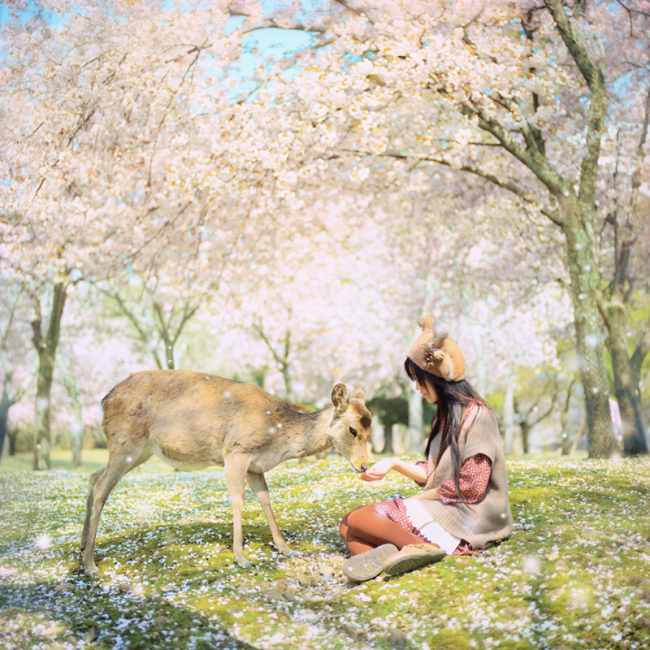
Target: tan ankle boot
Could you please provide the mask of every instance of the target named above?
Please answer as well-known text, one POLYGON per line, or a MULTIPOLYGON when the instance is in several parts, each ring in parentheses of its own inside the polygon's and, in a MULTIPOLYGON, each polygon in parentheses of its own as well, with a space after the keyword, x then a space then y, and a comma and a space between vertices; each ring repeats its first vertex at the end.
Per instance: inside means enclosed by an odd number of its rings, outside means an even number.
POLYGON ((370 551, 353 556, 345 562, 342 568, 343 573, 351 580, 358 582, 369 580, 375 577, 381 573, 384 562, 399 551, 393 544, 385 544, 370 551))
POLYGON ((434 544, 426 543, 419 543, 405 546, 397 553, 389 557, 383 564, 383 572, 389 575, 395 575, 411 571, 440 561, 446 557, 446 552, 434 544))

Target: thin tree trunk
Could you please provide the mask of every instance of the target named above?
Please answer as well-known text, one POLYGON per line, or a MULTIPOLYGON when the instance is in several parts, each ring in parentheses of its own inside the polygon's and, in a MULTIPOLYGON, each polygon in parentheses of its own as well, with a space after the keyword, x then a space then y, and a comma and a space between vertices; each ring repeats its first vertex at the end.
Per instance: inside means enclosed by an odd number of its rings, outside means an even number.
POLYGON ((565 456, 569 455, 572 447, 573 441, 568 431, 568 415, 566 412, 561 415, 562 428, 561 447, 561 454, 565 456))
MULTIPOLYGON (((36 375, 37 367, 38 366, 34 365, 25 379, 12 396, 9 392, 14 373, 14 369, 5 350, 0 350, 0 356, 4 371, 4 382, 2 390, 2 396, 0 399, 0 458, 2 457, 4 444, 7 435, 9 435, 8 422, 9 411, 11 407, 21 400, 31 384, 36 375)), ((13 448, 15 454, 15 435, 14 437, 13 448)))
POLYGON ((7 428, 7 437, 9 445, 8 455, 12 457, 16 455, 17 447, 17 441, 18 431, 7 428))
POLYGON ((472 329, 473 344, 476 357, 475 359, 476 387, 477 392, 484 398, 488 387, 487 386, 485 360, 482 333, 480 326, 474 326, 472 329))
POLYGON ((71 430, 71 438, 72 464, 73 468, 79 468, 82 464, 83 434, 84 430, 82 418, 82 411, 81 404, 77 404, 73 406, 74 415, 71 430))
POLYGON ((286 399, 291 402, 295 401, 295 396, 293 391, 291 374, 289 362, 286 360, 282 362, 282 366, 281 371, 285 385, 286 399))
POLYGON ((405 449, 406 453, 422 453, 424 448, 423 425, 423 410, 422 397, 415 387, 415 382, 410 382, 408 392, 409 419, 405 449))
POLYGON ((564 407, 560 412, 561 434, 561 455, 568 455, 570 452, 572 442, 568 430, 569 411, 572 393, 575 380, 573 377, 568 386, 564 407))
POLYGON ((0 459, 2 456, 3 450, 8 428, 8 418, 9 410, 13 403, 4 390, 0 402, 0 459))
POLYGON ((73 420, 71 428, 71 449, 73 458, 72 463, 73 468, 81 467, 82 461, 83 434, 84 430, 83 421, 81 395, 77 378, 73 371, 67 363, 62 365, 61 369, 63 374, 63 379, 73 412, 73 420))
POLYGON ((514 452, 514 398, 515 383, 511 375, 506 388, 504 403, 504 451, 506 455, 512 455, 514 452))
POLYGON ((622 425, 623 446, 624 452, 628 455, 632 455, 648 453, 649 449, 647 429, 641 409, 641 398, 638 383, 634 384, 634 374, 628 351, 627 320, 627 315, 621 296, 615 291, 612 298, 605 307, 604 314, 609 334, 607 344, 611 355, 615 394, 619 406, 622 425))
POLYGON ((576 454, 580 440, 581 440, 585 424, 586 418, 586 411, 583 411, 579 425, 573 443, 571 447, 570 454, 572 456, 576 454))
POLYGON ((58 283, 54 285, 53 300, 48 329, 45 340, 43 340, 41 332, 41 319, 32 322, 34 334, 33 341, 37 351, 39 359, 37 382, 35 418, 36 434, 36 440, 34 460, 34 470, 51 469, 50 453, 51 449, 51 393, 57 346, 59 341, 61 321, 64 309, 66 297, 66 284, 58 283))
POLYGON ((529 454, 529 438, 530 428, 531 428, 527 422, 524 421, 520 423, 523 454, 529 454))
POLYGON ((588 453, 590 458, 608 457, 616 446, 609 405, 609 389, 604 358, 604 346, 601 335, 601 319, 597 301, 599 276, 596 270, 593 245, 592 219, 590 214, 581 214, 579 206, 566 200, 565 205, 565 216, 563 227, 566 240, 567 259, 571 281, 571 294, 574 310, 574 323, 581 381, 584 390, 587 426, 588 453))
POLYGON ((381 453, 386 454, 394 454, 393 447, 393 424, 384 424, 384 445, 381 453))

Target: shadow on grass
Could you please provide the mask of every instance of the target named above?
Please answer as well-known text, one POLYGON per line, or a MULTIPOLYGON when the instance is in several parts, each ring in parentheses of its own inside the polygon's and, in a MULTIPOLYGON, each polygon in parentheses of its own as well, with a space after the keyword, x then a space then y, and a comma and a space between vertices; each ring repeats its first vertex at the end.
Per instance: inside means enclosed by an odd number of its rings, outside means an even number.
POLYGON ((160 648, 165 649, 190 648, 198 650, 210 650, 221 648, 254 649, 252 645, 238 639, 214 620, 198 611, 187 609, 169 602, 164 595, 137 596, 130 592, 124 593, 118 589, 108 589, 88 579, 76 579, 74 592, 57 592, 51 584, 38 584, 27 587, 6 586, 0 592, 0 638, 18 648, 32 648, 46 641, 71 642, 86 640, 91 644, 84 647, 114 648, 128 641, 128 647, 138 649, 160 648))

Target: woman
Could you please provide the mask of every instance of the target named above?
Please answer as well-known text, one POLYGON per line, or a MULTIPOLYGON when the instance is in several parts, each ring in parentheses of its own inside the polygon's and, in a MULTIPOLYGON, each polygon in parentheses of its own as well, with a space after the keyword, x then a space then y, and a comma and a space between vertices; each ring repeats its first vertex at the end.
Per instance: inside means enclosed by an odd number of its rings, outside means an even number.
POLYGON ((415 481, 424 491, 406 500, 396 495, 381 503, 361 507, 347 514, 341 522, 340 531, 353 557, 344 564, 343 571, 348 578, 358 581, 371 579, 383 571, 392 576, 441 560, 446 556, 473 553, 510 534, 512 519, 509 507, 505 459, 497 422, 491 409, 466 380, 464 357, 457 344, 439 329, 430 313, 419 323, 423 331, 408 351, 405 366, 406 373, 426 400, 438 404, 425 451, 426 460, 412 465, 397 458, 381 459, 359 478, 368 481, 378 481, 394 470, 415 481))

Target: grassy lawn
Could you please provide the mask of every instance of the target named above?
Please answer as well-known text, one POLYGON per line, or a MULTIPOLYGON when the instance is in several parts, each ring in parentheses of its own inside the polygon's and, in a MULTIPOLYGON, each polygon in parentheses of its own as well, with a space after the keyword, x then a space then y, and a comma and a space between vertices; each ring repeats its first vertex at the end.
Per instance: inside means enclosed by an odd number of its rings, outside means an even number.
POLYGON ((408 496, 418 488, 397 474, 378 484, 360 483, 343 460, 326 460, 305 465, 291 463, 268 474, 276 516, 298 558, 284 558, 275 551, 262 511, 249 491, 244 522, 247 554, 255 568, 241 571, 233 562, 230 507, 221 471, 186 473, 170 471, 161 463, 149 462, 124 478, 112 493, 101 519, 95 556, 102 576, 96 583, 82 576, 78 545, 84 514, 88 474, 103 463, 105 451, 84 451, 86 467, 72 473, 67 456, 57 455, 52 472, 31 473, 31 457, 4 458, 0 467, 0 647, 5 648, 292 648, 396 648, 469 650, 487 648, 540 649, 642 649, 650 647, 650 459, 615 461, 567 460, 509 460, 508 465, 515 530, 509 539, 478 556, 450 558, 426 569, 390 579, 379 578, 360 585, 349 584, 339 571, 347 553, 336 527, 341 517, 354 507, 380 500, 397 491, 408 496))

